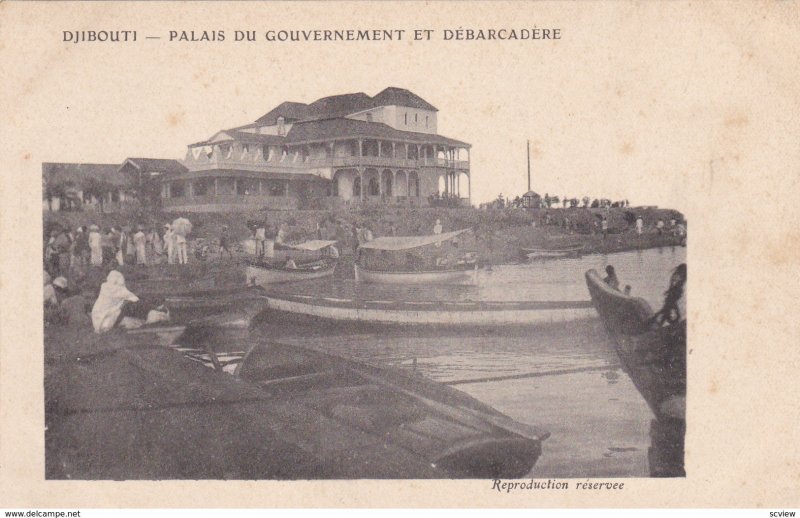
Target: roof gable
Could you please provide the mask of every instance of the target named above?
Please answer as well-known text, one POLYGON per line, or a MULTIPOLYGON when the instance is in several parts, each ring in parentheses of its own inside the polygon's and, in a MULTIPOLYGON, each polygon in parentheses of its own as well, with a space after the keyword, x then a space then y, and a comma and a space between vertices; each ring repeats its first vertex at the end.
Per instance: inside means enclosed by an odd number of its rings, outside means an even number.
POLYGON ((438 109, 414 93, 406 89, 395 87, 388 87, 373 97, 374 106, 401 106, 431 111, 438 111, 438 109))

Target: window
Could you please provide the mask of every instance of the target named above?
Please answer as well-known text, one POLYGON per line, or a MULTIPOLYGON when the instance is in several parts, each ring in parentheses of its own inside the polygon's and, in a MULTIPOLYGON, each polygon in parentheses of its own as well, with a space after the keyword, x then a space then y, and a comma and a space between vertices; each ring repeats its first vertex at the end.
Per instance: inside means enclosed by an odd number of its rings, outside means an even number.
POLYGON ((203 196, 208 195, 209 191, 213 190, 213 179, 209 178, 201 178, 194 181, 192 185, 192 194, 195 196, 203 196))
POLYGON ((217 183, 218 195, 229 195, 234 194, 234 179, 227 177, 223 177, 218 179, 217 183))
POLYGON ((429 124, 429 116, 426 116, 425 121, 425 127, 428 128, 429 124))
POLYGON ((404 124, 407 125, 408 125, 408 115, 406 112, 404 115, 404 124))
POLYGON ((360 196, 361 194, 361 184, 360 177, 355 177, 353 183, 353 196, 360 196))
POLYGON ((238 178, 237 181, 237 195, 254 195, 258 193, 258 180, 247 178, 238 178))
POLYGON ((369 195, 374 196, 378 196, 380 193, 380 187, 378 178, 373 176, 369 181, 368 186, 368 191, 369 195))
POLYGON ((414 117, 414 121, 416 125, 418 122, 418 114, 415 114, 414 117))
POLYGON ((267 189, 267 194, 270 196, 282 196, 284 193, 284 183, 280 181, 276 180, 267 180, 265 186, 267 189))
POLYGON ((186 183, 183 181, 173 181, 170 187, 171 197, 173 198, 186 197, 186 183))

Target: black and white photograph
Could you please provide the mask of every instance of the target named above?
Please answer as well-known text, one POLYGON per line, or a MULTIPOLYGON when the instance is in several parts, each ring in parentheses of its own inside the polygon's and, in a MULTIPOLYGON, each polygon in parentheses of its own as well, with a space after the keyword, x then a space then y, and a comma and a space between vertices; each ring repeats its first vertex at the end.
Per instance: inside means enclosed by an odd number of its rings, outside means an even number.
MULTIPOLYGON (((730 35, 743 18, 721 4, 390 2, 208 3, 202 5, 64 2, 53 6, 11 4, 10 10, 28 13, 29 46, 18 33, 8 45, 20 70, 39 63, 13 90, 27 102, 9 119, 15 159, 25 171, 24 212, 3 211, 14 243, 25 241, 26 258, 4 263, 4 294, 19 292, 36 307, 30 318, 17 317, 14 348, 31 351, 25 371, 14 366, 23 353, 5 351, 4 366, 31 386, 33 420, 21 425, 42 458, 30 467, 38 488, 65 482, 97 484, 183 481, 190 490, 174 497, 188 506, 196 484, 223 482, 340 482, 353 494, 377 480, 417 491, 423 481, 446 481, 474 488, 442 502, 480 506, 481 498, 528 507, 602 496, 602 502, 672 505, 712 503, 763 505, 748 489, 726 501, 740 475, 713 464, 757 463, 778 453, 774 442, 745 441, 775 408, 788 408, 788 392, 762 398, 764 359, 754 354, 756 314, 796 289, 773 276, 799 264, 774 227, 798 215, 777 200, 798 187, 791 176, 747 173, 764 165, 754 152, 787 156, 792 134, 751 104, 754 89, 763 88, 760 107, 789 115, 799 102, 784 89, 790 73, 755 64, 767 46, 730 35), (704 493, 696 483, 713 475, 737 480, 704 493), (757 258, 764 263, 758 290, 745 290, 741 282, 755 282, 757 258), (771 220, 755 214, 772 205, 771 220)), ((787 30, 775 5, 763 11, 780 37, 787 30)), ((790 377, 792 361, 782 352, 772 368, 790 377)), ((791 436, 787 410, 771 438, 791 436)), ((787 351, 792 321, 774 319, 789 326, 773 346, 787 351)), ((781 477, 770 494, 778 503, 790 488, 781 477)), ((785 451, 787 470, 796 470, 797 450, 785 451)), ((341 502, 380 502, 374 489, 365 499, 341 502)))

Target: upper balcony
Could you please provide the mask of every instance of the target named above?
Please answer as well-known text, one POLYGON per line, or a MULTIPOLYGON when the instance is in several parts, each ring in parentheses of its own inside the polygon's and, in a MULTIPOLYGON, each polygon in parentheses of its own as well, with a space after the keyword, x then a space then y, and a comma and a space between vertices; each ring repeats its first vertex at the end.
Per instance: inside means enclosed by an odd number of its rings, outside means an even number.
POLYGON ((402 158, 382 156, 345 156, 303 157, 299 152, 270 157, 265 159, 260 149, 253 152, 244 151, 223 153, 216 150, 209 155, 201 154, 197 157, 190 149, 183 164, 191 171, 201 171, 217 169, 233 169, 257 172, 274 172, 297 173, 313 168, 334 168, 367 167, 401 169, 438 168, 469 173, 470 165, 469 161, 440 158, 402 158))

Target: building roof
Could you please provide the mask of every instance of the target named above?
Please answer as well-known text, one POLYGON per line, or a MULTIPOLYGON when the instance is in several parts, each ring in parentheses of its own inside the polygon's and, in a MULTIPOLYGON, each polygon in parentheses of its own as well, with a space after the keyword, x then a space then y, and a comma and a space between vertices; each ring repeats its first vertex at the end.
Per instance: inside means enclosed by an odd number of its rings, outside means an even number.
POLYGON ((172 174, 185 172, 189 170, 179 161, 174 159, 135 158, 127 158, 122 165, 117 167, 117 170, 122 170, 126 165, 130 164, 143 173, 161 173, 172 174))
POLYGON ((309 114, 305 119, 314 119, 339 117, 371 108, 375 106, 371 97, 362 92, 357 93, 353 93, 330 96, 321 98, 308 105, 309 114))
POLYGON ((257 124, 269 126, 276 125, 279 117, 283 117, 286 122, 290 122, 306 118, 309 113, 309 106, 304 103, 285 101, 255 121, 257 124))
POLYGON ((254 133, 240 130, 241 129, 230 129, 220 131, 213 135, 210 139, 192 144, 189 147, 207 146, 222 142, 233 141, 250 144, 282 145, 285 141, 285 137, 276 135, 254 133), (226 138, 216 139, 217 135, 225 134, 226 138))
POLYGON ((126 176, 118 174, 119 164, 74 163, 51 163, 47 162, 42 164, 43 177, 47 182, 56 181, 60 181, 64 183, 71 183, 77 186, 83 186, 88 179, 92 179, 119 186, 125 186, 128 182, 126 176))
POLYGON ((345 118, 335 118, 320 120, 299 122, 294 124, 286 137, 286 143, 293 144, 329 140, 333 138, 368 138, 392 140, 423 144, 439 144, 463 147, 469 147, 469 144, 437 134, 432 134, 397 130, 383 123, 357 120, 345 118))
POLYGON ((438 109, 414 93, 406 89, 395 87, 388 87, 372 98, 374 106, 401 106, 432 111, 438 111, 438 109))

